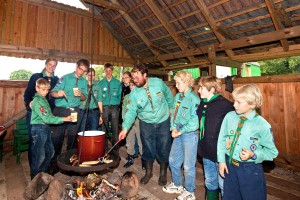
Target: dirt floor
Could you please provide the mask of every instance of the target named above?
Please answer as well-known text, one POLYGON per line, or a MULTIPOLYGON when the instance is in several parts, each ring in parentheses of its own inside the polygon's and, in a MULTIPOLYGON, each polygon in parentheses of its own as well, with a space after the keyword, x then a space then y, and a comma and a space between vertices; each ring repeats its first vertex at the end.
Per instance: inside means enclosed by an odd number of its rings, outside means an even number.
MULTIPOLYGON (((23 152, 21 156, 21 165, 16 165, 16 157, 12 155, 12 151, 5 153, 3 160, 0 164, 0 200, 20 200, 25 199, 24 192, 26 187, 30 180, 29 171, 27 152, 23 152)), ((268 200, 275 200, 279 199, 294 200, 300 200, 300 176, 290 171, 285 170, 276 166, 275 168, 270 171, 265 173, 267 181, 268 195, 268 200)), ((140 186, 138 195, 136 199, 144 199, 155 200, 160 199, 167 200, 176 198, 177 194, 167 194, 163 192, 161 186, 158 185, 159 165, 155 162, 154 169, 154 176, 146 186, 140 186)), ((136 173, 140 179, 144 173, 141 168, 141 163, 140 158, 135 159, 135 164, 127 169, 123 168, 124 163, 126 162, 126 150, 124 146, 120 150, 121 160, 119 166, 112 171, 121 175, 130 170, 136 173)), ((196 199, 204 199, 204 185, 202 167, 200 163, 197 163, 197 171, 196 192, 195 190, 196 199)), ((54 176, 63 184, 64 184, 73 179, 75 175, 72 176, 61 173, 59 173, 54 176)), ((170 173, 168 173, 168 181, 171 181, 170 173)))

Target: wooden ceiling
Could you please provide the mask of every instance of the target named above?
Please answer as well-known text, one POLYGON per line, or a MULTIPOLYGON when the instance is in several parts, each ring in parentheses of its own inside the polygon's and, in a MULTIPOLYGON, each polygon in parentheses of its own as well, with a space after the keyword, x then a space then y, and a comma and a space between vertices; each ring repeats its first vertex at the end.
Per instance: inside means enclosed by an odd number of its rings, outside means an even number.
POLYGON ((125 47, 137 62, 147 63, 154 68, 158 68, 167 70, 185 68, 209 66, 213 64, 232 66, 239 66, 244 62, 255 61, 300 55, 300 0, 294 0, 112 0, 108 1, 102 0, 82 0, 94 15, 103 21, 125 47))

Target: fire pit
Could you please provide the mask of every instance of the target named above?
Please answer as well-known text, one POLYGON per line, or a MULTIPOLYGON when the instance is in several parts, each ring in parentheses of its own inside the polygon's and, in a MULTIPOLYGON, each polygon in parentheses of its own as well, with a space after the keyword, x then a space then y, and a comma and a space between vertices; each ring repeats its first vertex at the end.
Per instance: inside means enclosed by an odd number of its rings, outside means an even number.
POLYGON ((81 166, 77 165, 73 166, 72 165, 70 162, 70 158, 75 154, 77 154, 77 149, 71 149, 59 155, 57 159, 57 164, 60 169, 67 171, 75 172, 80 173, 88 173, 93 172, 102 171, 108 168, 112 168, 118 166, 118 165, 120 161, 120 157, 112 152, 108 155, 110 155, 109 159, 113 160, 112 161, 111 163, 99 163, 94 165, 88 166, 81 166))

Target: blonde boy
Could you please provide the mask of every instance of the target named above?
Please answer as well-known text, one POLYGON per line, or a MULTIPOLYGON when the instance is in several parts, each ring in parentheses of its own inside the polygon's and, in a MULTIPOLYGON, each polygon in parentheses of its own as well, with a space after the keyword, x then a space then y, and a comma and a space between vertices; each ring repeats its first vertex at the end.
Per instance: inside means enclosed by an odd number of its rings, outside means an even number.
POLYGON ((262 106, 263 100, 262 95, 257 86, 249 84, 238 87, 232 93, 234 100, 235 111, 230 112, 226 115, 222 124, 218 140, 217 153, 219 165, 219 172, 222 177, 224 177, 224 193, 223 200, 229 200, 233 199, 238 200, 242 200, 253 199, 255 194, 255 200, 264 200, 267 198, 266 185, 264 173, 261 163, 266 160, 272 161, 278 155, 278 151, 274 143, 271 125, 261 116, 256 111, 256 109, 262 106))
POLYGON ((31 133, 32 137, 28 138, 33 141, 30 142, 30 151, 29 155, 31 160, 30 171, 31 179, 40 172, 48 172, 49 163, 54 154, 54 148, 51 139, 50 132, 50 128, 48 124, 59 124, 65 121, 72 121, 72 116, 65 117, 61 117, 53 116, 50 106, 46 98, 45 98, 48 93, 50 88, 50 84, 47 80, 43 78, 39 78, 36 82, 36 89, 37 93, 35 95, 31 104, 32 111, 31 120, 31 126, 32 124, 31 133))

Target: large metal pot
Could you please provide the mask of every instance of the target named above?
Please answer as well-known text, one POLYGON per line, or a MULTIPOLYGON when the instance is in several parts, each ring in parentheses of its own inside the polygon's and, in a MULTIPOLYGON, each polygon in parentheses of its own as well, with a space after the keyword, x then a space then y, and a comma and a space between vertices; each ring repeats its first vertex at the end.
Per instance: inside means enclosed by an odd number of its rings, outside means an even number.
POLYGON ((77 155, 80 156, 80 161, 81 163, 85 161, 93 161, 98 160, 99 157, 103 157, 105 153, 105 132, 101 131, 86 131, 84 132, 80 132, 79 131, 78 136, 77 155))

